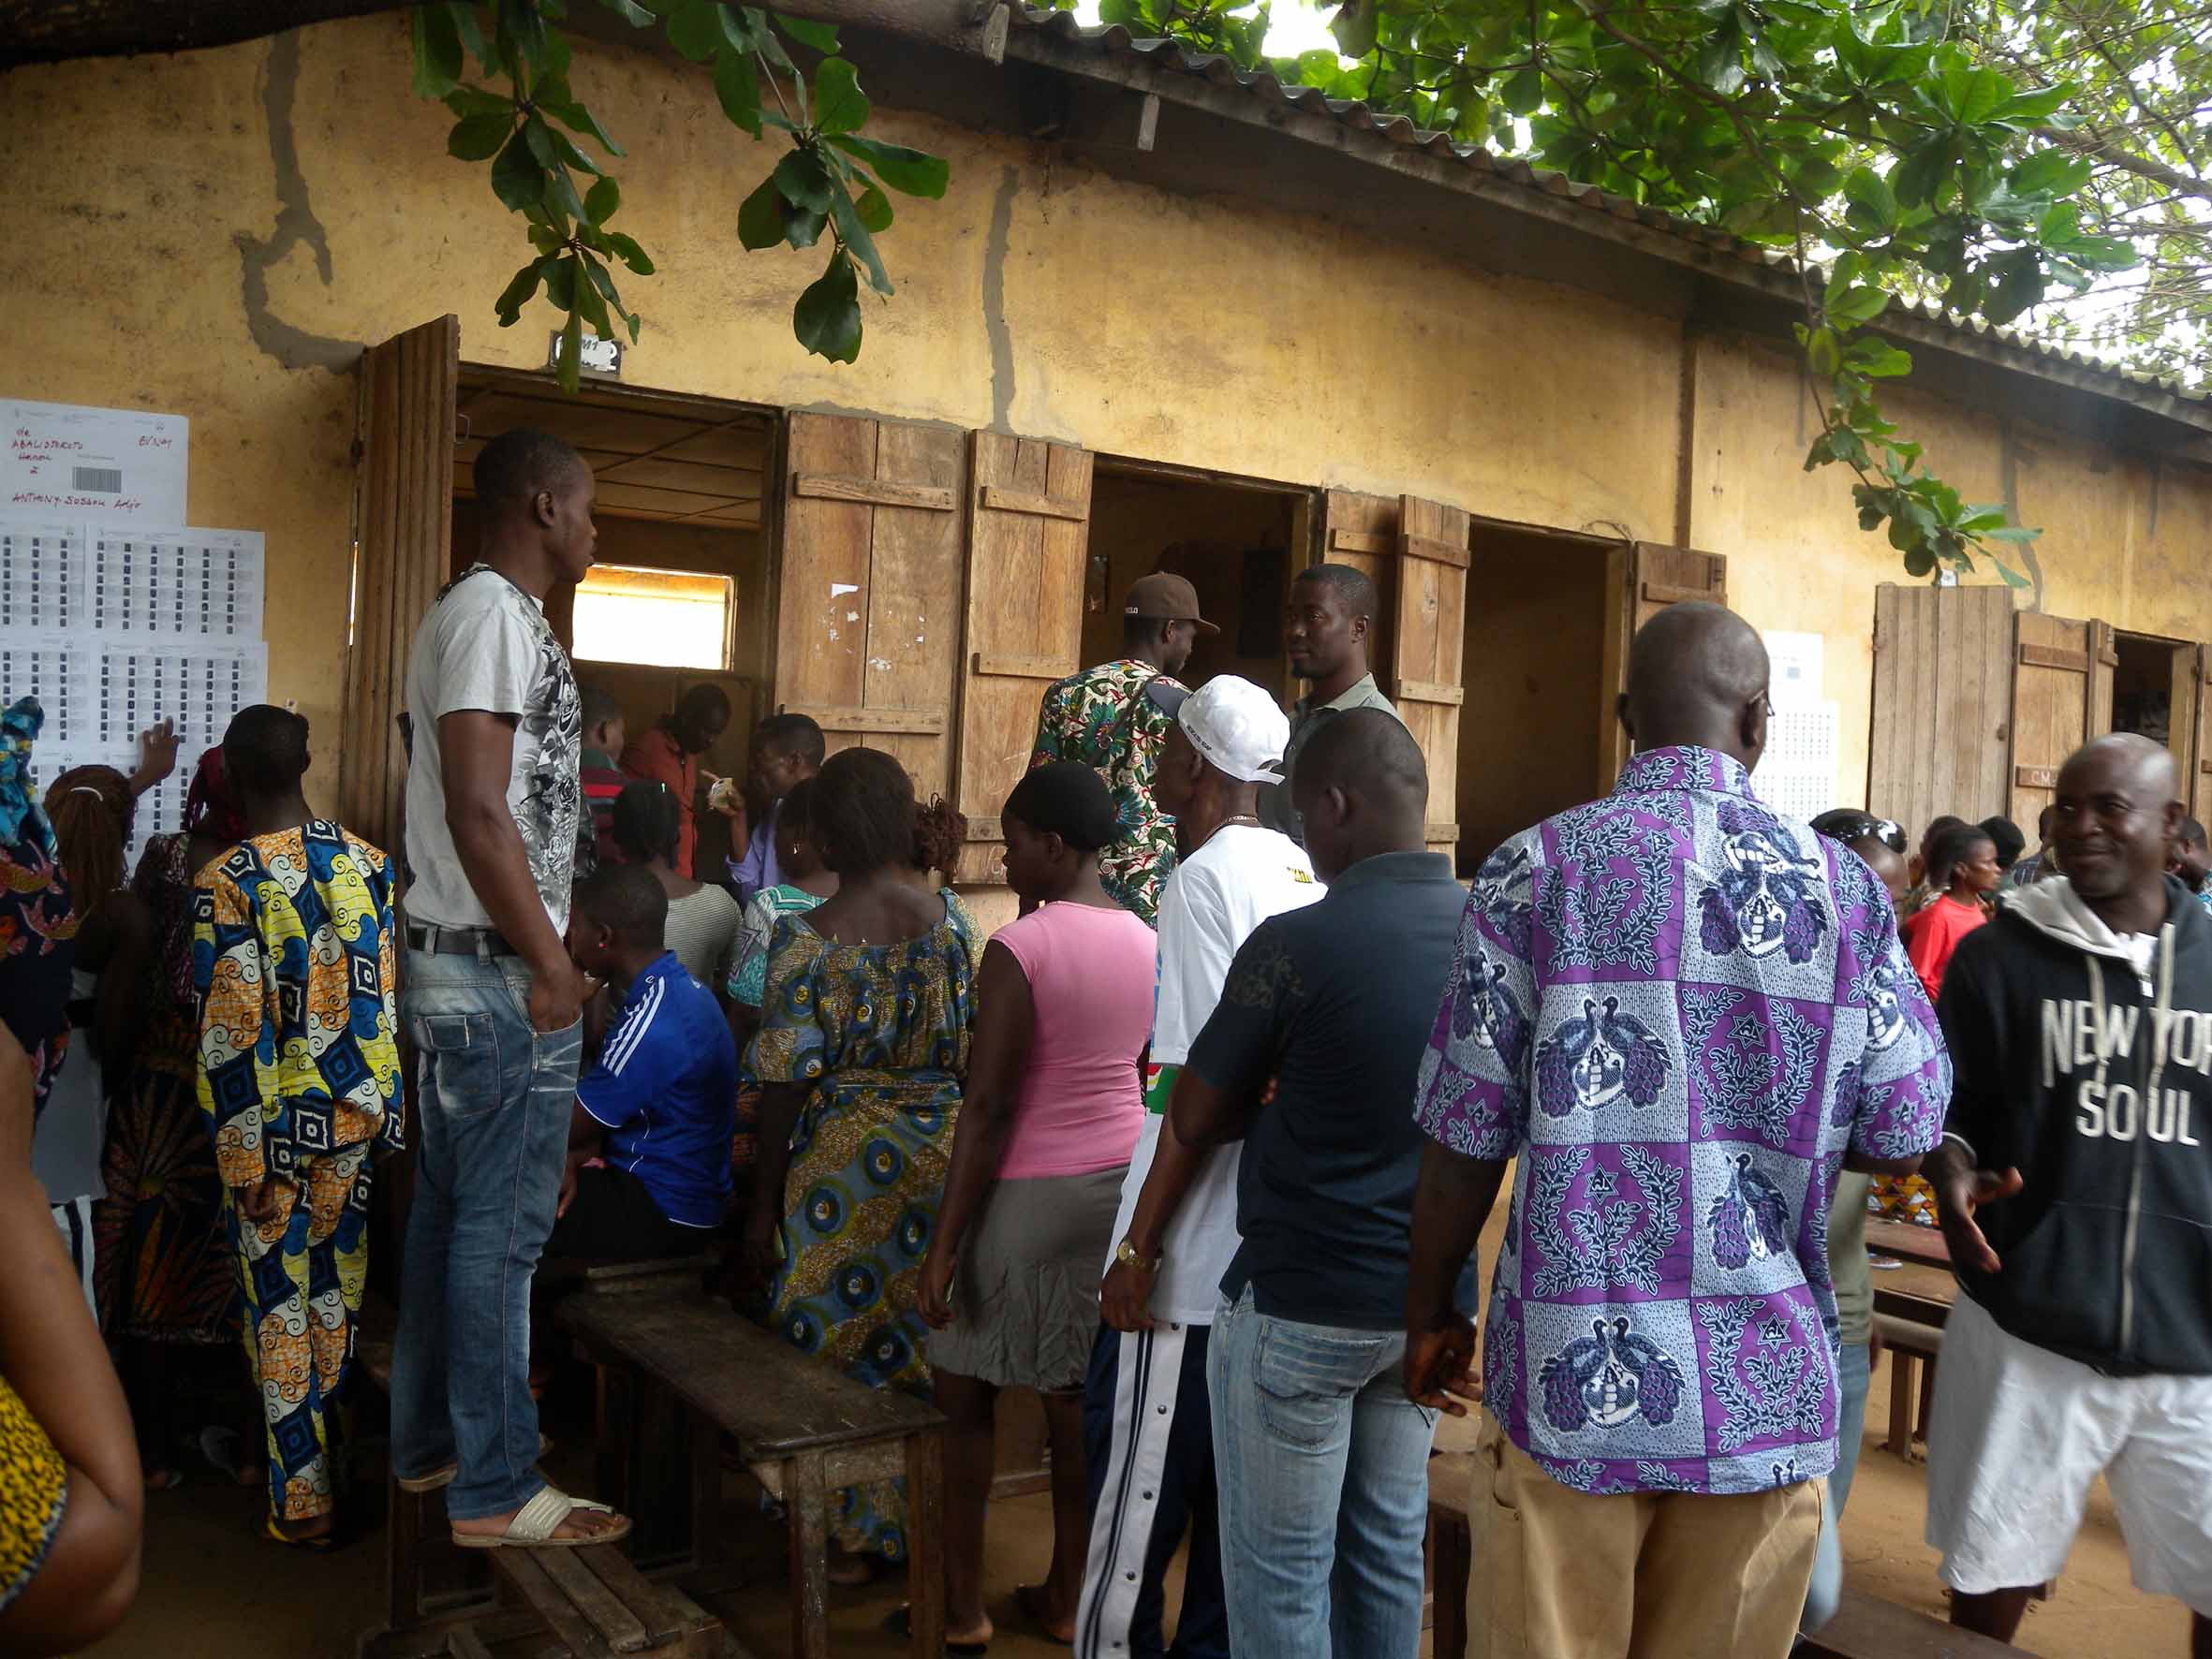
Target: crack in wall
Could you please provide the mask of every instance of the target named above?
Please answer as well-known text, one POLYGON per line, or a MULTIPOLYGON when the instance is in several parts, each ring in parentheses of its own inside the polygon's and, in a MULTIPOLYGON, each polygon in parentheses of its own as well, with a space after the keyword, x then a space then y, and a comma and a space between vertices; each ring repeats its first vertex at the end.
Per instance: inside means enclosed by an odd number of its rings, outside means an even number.
POLYGON ((1005 265, 1010 245, 1012 211, 1019 182, 1018 169, 1010 165, 1001 170, 986 243, 981 297, 983 316, 992 361, 992 432, 1010 432, 1010 408, 1015 395, 1014 352, 1005 312, 1005 265))
POLYGON ((314 253, 317 273, 326 288, 332 283, 332 264, 324 228, 311 208, 293 126, 293 109, 300 73, 300 34, 294 31, 273 37, 260 81, 279 209, 271 236, 264 242, 240 230, 232 237, 242 258, 242 293, 248 330, 258 346, 286 369, 347 368, 360 357, 361 343, 318 335, 288 323, 274 315, 269 301, 269 273, 303 242, 314 253))

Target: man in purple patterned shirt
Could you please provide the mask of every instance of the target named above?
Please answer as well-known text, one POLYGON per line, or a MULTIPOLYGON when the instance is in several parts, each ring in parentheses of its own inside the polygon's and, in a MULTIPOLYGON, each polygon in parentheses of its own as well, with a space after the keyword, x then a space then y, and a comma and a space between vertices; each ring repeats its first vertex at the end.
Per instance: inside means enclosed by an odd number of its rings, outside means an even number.
POLYGON ((1477 875, 1419 1089, 1416 1117, 1429 1136, 1413 1210, 1407 1366, 1410 1397, 1458 1413, 1451 1392, 1488 1408, 1469 1507, 1475 1538, 1469 1612, 1472 1659, 1525 1654, 1784 1656, 1793 1642, 1819 1538, 1822 1481, 1836 1457, 1836 1309, 1824 1250, 1829 1208, 1840 1168, 1910 1174, 1939 1138, 1951 1071, 1936 1021, 1900 947, 1890 901, 1860 859, 1761 804, 1749 786, 1771 712, 1765 648, 1747 623, 1717 606, 1682 603, 1659 613, 1637 634, 1620 718, 1639 749, 1609 798, 1563 813, 1504 844, 1477 875), (1452 1290, 1513 1158, 1516 1182, 1487 1313, 1480 1387, 1471 1375, 1474 1330, 1453 1308, 1452 1290))

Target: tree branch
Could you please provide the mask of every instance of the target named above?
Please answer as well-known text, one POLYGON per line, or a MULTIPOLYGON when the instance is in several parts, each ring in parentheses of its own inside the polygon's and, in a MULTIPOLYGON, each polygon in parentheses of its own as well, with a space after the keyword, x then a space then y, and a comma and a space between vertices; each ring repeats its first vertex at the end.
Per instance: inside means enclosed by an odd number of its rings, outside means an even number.
POLYGON ((403 8, 403 0, 0 0, 0 68, 76 58, 183 51, 229 45, 281 33, 302 25, 403 8))

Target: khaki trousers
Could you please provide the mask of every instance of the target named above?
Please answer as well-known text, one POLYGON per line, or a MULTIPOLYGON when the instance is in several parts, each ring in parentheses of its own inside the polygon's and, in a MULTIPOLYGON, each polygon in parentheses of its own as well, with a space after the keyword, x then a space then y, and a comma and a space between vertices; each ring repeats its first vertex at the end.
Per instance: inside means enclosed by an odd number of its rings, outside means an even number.
POLYGON ((1485 1417, 1468 1496, 1471 1552, 1467 1659, 1786 1659, 1795 1639, 1819 1543, 1824 1481, 1815 1479, 1764 1492, 1727 1496, 1659 1492, 1592 1496, 1556 1483, 1485 1417))

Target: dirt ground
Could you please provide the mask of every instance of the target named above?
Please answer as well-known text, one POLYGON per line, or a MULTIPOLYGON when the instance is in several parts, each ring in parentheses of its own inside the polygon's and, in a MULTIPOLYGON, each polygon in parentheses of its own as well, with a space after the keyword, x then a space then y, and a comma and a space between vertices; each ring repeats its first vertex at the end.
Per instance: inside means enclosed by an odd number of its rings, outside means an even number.
MULTIPOLYGON (((327 1557, 287 1550, 258 1535, 261 1499, 201 1472, 180 1490, 149 1498, 144 1588, 124 1629, 95 1651, 101 1659, 236 1659, 242 1654, 296 1659, 347 1659, 361 1634, 382 1622, 385 1540, 379 1528, 327 1557)), ((2188 1652, 2189 1616, 2180 1605, 2134 1591, 2109 1495, 2100 1483, 2079 1539, 2051 1600, 2032 1607, 2018 1641, 2043 1659, 2157 1659, 2188 1652)), ((1851 1586, 1941 1619, 1946 1611, 1934 1552, 1924 1544, 1924 1469, 1880 1448, 1889 1419, 1889 1362, 1873 1378, 1859 1470, 1841 1530, 1851 1586)), ((1013 1605, 1014 1586, 1041 1578, 1052 1549, 1047 1497, 1038 1492, 994 1505, 988 1531, 988 1606, 1001 1631, 991 1649, 996 1659, 1044 1659, 1064 1652, 1029 1629, 1013 1605)), ((789 1652, 788 1596, 780 1534, 749 1502, 750 1482, 734 1475, 729 1481, 738 1554, 752 1570, 745 1589, 710 1603, 743 1647, 762 1659, 789 1652)), ((898 1659, 906 1644, 879 1628, 905 1598, 898 1579, 831 1592, 834 1652, 898 1659)), ((549 1462, 550 1474, 588 1491, 589 1449, 577 1439, 574 1413, 552 1431, 572 1436, 549 1462)), ((1482 1243, 1485 1286, 1505 1207, 1501 1203, 1482 1243)), ((1460 1424, 1441 1438, 1471 1446, 1467 1425, 1460 1424)))

